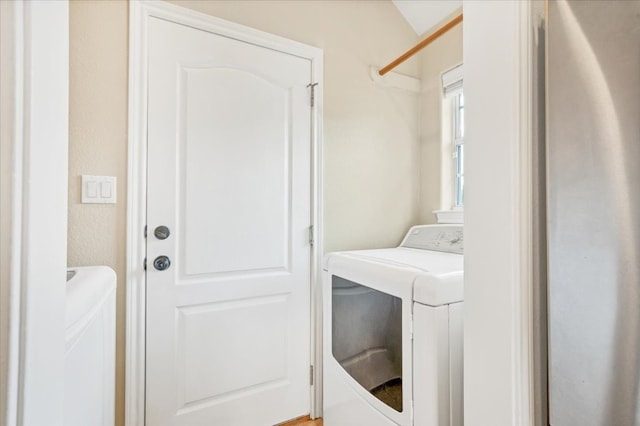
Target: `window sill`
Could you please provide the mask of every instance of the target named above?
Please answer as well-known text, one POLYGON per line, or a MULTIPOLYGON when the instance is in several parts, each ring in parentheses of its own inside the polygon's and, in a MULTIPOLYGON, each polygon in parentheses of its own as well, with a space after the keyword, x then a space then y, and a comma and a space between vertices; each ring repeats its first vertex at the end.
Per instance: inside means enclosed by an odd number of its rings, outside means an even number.
POLYGON ((464 224, 464 213, 463 209, 455 209, 453 210, 439 210, 433 211, 437 218, 437 223, 442 224, 464 224))

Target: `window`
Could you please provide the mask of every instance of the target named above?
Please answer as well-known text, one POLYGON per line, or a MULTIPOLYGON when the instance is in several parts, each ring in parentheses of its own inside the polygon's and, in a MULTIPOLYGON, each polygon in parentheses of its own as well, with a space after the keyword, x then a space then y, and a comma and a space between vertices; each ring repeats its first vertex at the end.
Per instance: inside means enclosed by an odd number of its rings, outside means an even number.
POLYGON ((453 112, 452 116, 453 128, 453 143, 454 151, 452 156, 455 163, 453 168, 455 173, 454 192, 454 208, 461 208, 464 204, 464 96, 461 90, 454 98, 453 103, 453 112))
POLYGON ((447 71, 442 74, 443 101, 442 106, 442 123, 441 180, 441 210, 435 211, 439 223, 463 223, 464 185, 464 117, 465 107, 463 89, 463 66, 459 65, 447 71))

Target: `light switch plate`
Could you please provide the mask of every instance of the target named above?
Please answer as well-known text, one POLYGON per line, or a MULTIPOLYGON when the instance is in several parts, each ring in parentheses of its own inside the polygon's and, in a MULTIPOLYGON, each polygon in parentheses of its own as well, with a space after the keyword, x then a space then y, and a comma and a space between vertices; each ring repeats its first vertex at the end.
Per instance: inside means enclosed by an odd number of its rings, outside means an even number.
POLYGON ((104 176, 82 175, 82 203, 101 203, 116 204, 116 177, 110 176, 104 176))

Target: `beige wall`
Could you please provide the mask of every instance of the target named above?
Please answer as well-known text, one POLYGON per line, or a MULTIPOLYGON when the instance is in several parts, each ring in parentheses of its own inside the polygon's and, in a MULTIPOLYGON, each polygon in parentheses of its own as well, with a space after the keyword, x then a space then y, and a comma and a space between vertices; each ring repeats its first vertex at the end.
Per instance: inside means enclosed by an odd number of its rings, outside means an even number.
POLYGON ((451 162, 449 153, 442 150, 443 135, 451 131, 447 124, 443 125, 442 105, 443 101, 441 75, 445 71, 462 63, 462 23, 458 25, 424 49, 419 57, 420 65, 420 77, 422 81, 422 92, 420 97, 421 149, 419 223, 435 223, 436 218, 432 211, 442 209, 447 209, 451 207, 451 197, 449 193, 443 193, 442 187, 450 189, 448 184, 443 185, 441 177, 443 171, 441 166, 443 162, 451 162))
POLYGON ((116 270, 118 277, 117 302, 116 417, 118 426, 123 424, 124 410, 125 280, 126 184, 127 156, 127 144, 128 4, 124 1, 70 1, 70 74, 69 165, 68 266, 107 265, 116 270), (81 174, 117 176, 117 204, 81 204, 81 174))
MULTIPOLYGON (((420 164, 418 95, 375 85, 368 76, 370 65, 384 65, 416 42, 417 38, 390 1, 195 1, 174 2, 212 15, 322 48, 325 54, 324 121, 325 249, 332 250, 396 245, 409 225, 417 222, 419 207, 419 175, 420 164)), ((118 274, 117 345, 117 425, 123 424, 124 406, 125 260, 127 135, 128 4, 124 1, 75 1, 70 3, 70 124, 68 265, 104 264, 113 267, 118 274), (110 175, 118 177, 118 203, 114 205, 80 205, 80 174, 110 175)), ((418 59, 401 65, 399 72, 418 77, 418 59)))

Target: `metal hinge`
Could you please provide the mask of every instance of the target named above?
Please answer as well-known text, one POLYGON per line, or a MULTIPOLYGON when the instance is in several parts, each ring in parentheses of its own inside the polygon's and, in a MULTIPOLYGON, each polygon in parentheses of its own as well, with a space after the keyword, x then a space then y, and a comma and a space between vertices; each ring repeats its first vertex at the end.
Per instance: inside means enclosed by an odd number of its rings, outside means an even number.
POLYGON ((314 366, 312 365, 310 365, 310 375, 309 377, 310 381, 310 385, 314 385, 314 366))
POLYGON ((312 224, 309 228, 309 243, 312 247, 314 244, 314 227, 312 224))
POLYGON ((306 86, 309 88, 310 88, 310 106, 313 107, 315 106, 315 87, 319 84, 317 83, 311 83, 306 86))
MULTIPOLYGON (((147 258, 145 257, 143 261, 143 267, 146 272, 147 269, 147 258)), ((146 240, 147 236, 147 225, 145 225, 144 230, 144 237, 146 240)))

